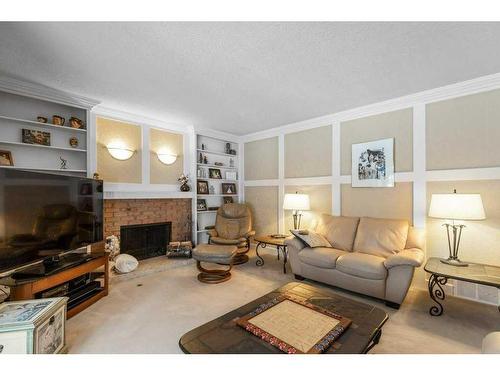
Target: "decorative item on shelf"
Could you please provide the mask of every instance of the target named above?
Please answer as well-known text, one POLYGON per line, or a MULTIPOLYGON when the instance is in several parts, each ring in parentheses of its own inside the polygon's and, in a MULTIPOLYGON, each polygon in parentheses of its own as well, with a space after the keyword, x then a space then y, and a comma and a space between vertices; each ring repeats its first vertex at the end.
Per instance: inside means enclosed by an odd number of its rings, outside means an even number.
POLYGON ((60 164, 60 169, 63 170, 67 169, 67 160, 62 158, 63 157, 59 157, 60 161, 61 161, 60 164))
POLYGON ((202 153, 200 151, 199 156, 199 162, 201 165, 204 161, 204 158, 202 153))
POLYGON ((219 166, 224 166, 224 163, 220 162, 215 162, 214 165, 219 166))
POLYGON ((308 194, 300 194, 299 195, 297 191, 295 194, 285 194, 283 208, 285 210, 293 210, 294 229, 296 230, 300 229, 300 226, 302 214, 301 211, 310 210, 310 202, 308 194))
POLYGON ((207 208, 209 209, 207 210, 212 211, 216 211, 220 208, 217 206, 212 206, 207 208))
POLYGON ((356 144, 352 144, 352 187, 394 187, 394 138, 389 138, 371 142, 356 144))
POLYGON ((215 194, 215 190, 214 186, 211 185, 209 188, 210 194, 213 195, 215 194))
POLYGON ((237 155, 237 154, 236 150, 232 149, 230 151, 231 156, 232 155, 237 155))
POLYGON ((96 180, 100 180, 100 178, 99 173, 96 172, 93 174, 93 178, 96 180))
POLYGON ((209 168, 209 178, 214 179, 222 179, 222 177, 220 169, 213 168, 209 168))
POLYGON ((37 118, 37 122, 43 123, 47 123, 48 121, 48 119, 47 118, 42 116, 38 116, 37 118))
POLYGON ((22 129, 22 142, 28 144, 34 144, 46 146, 50 146, 51 135, 49 132, 45 132, 36 130, 26 129, 22 129))
POLYGON ((230 158, 229 165, 231 168, 234 167, 234 159, 232 158, 230 158))
POLYGON ((82 129, 84 128, 84 124, 82 120, 81 120, 76 117, 71 117, 69 121, 70 127, 76 129, 82 129))
POLYGON ((201 149, 204 150, 205 150, 205 144, 202 143, 201 145, 201 149))
POLYGON ((230 154, 231 152, 231 145, 230 143, 226 143, 225 146, 225 152, 226 154, 230 154))
POLYGON ((208 164, 208 160, 206 156, 206 154, 203 158, 203 164, 208 164))
POLYGON ((236 187, 237 186, 233 183, 222 183, 221 185, 222 190, 222 194, 234 195, 237 194, 236 187))
POLYGON ((107 149, 110 155, 114 158, 121 161, 127 160, 131 158, 135 152, 135 150, 129 149, 122 141, 118 140, 114 140, 106 146, 107 149))
POLYGON ((160 161, 161 162, 166 165, 170 165, 174 163, 177 159, 177 155, 172 153, 167 150, 163 149, 162 149, 157 152, 157 156, 160 161))
POLYGON ((201 168, 197 168, 197 178, 203 177, 202 176, 202 170, 201 168))
POLYGON ((64 126, 65 120, 66 119, 58 115, 53 115, 52 118, 52 123, 55 125, 64 126))
POLYGON ((209 186, 207 181, 202 181, 198 180, 197 183, 197 194, 209 194, 209 186))
POLYGON ((185 192, 191 191, 190 190, 190 186, 188 185, 189 177, 183 173, 178 179, 178 180, 181 184, 180 189, 180 191, 185 192))
POLYGON ((225 174, 225 179, 228 180, 237 180, 237 172, 233 171, 226 171, 225 174))
POLYGON ((457 220, 483 220, 486 218, 484 208, 480 194, 457 194, 455 189, 453 194, 432 194, 428 215, 430 217, 451 220, 451 223, 446 223, 442 225, 446 227, 448 242, 449 255, 448 259, 441 259, 441 262, 447 264, 455 266, 468 266, 468 263, 459 260, 458 255, 462 231, 465 225, 454 222, 457 220))
POLYGON ((204 199, 197 199, 197 211, 207 211, 207 207, 206 200, 204 199))
POLYGON ((223 196, 223 202, 224 204, 233 203, 233 197, 229 197, 225 196, 224 198, 223 196))
POLYGON ((14 164, 12 155, 11 151, 4 150, 0 150, 0 166, 13 166, 14 164))
POLYGON ((69 139, 69 143, 71 147, 76 148, 78 147, 79 142, 77 137, 72 137, 69 139))
POLYGON ((191 258, 192 246, 192 242, 190 241, 177 242, 179 241, 175 242, 170 242, 168 246, 167 247, 166 256, 170 258, 182 257, 187 258, 191 258))

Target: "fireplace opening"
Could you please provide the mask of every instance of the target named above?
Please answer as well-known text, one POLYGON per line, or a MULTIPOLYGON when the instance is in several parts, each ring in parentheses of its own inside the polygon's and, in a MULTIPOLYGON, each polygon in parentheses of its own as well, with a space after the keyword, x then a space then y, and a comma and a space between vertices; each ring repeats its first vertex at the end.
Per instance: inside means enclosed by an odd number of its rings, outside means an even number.
POLYGON ((120 227, 120 253, 130 254, 139 260, 165 255, 168 245, 171 240, 171 222, 166 222, 162 223, 129 225, 120 227))

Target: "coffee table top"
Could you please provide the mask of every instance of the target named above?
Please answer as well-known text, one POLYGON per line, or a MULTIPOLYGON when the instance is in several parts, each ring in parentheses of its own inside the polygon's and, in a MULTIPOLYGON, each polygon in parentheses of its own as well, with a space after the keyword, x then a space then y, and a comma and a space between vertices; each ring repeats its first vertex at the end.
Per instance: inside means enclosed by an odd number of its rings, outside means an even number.
POLYGON ((452 266, 441 262, 439 258, 433 258, 429 258, 424 268, 426 272, 449 278, 491 286, 500 288, 500 267, 496 266, 474 263, 469 263, 469 265, 465 267, 452 266))
POLYGON ((254 238, 254 240, 258 242, 272 245, 283 246, 285 245, 285 240, 294 236, 288 236, 284 238, 275 238, 270 235, 265 235, 263 236, 259 236, 254 238))
POLYGON ((185 353, 200 354, 218 353, 223 354, 249 354, 268 353, 283 354, 280 350, 255 336, 236 325, 235 320, 249 313, 261 304, 283 293, 307 299, 308 302, 332 311, 353 321, 350 327, 325 353, 332 354, 345 354, 364 353, 379 330, 388 318, 386 312, 381 309, 339 295, 327 289, 296 282, 291 282, 243 306, 188 332, 181 337, 179 345, 185 353))

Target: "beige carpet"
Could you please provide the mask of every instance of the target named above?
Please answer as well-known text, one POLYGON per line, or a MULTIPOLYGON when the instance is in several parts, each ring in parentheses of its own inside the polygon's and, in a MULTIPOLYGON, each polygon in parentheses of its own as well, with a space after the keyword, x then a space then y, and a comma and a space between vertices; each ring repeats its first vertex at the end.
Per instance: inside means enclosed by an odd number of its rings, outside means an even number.
MULTIPOLYGON (((179 353, 178 340, 183 333, 238 307, 288 282, 293 281, 291 273, 284 275, 272 249, 266 249, 264 255, 265 267, 256 267, 254 255, 249 263, 235 267, 232 279, 226 283, 211 285, 199 283, 196 278, 197 271, 193 263, 172 268, 161 266, 158 272, 150 271, 133 278, 114 279, 109 295, 67 322, 67 339, 70 353, 179 353)), ((500 329, 500 312, 494 307, 450 297, 445 301, 445 314, 440 317, 431 317, 428 313, 430 301, 426 290, 411 290, 401 309, 396 311, 373 299, 337 290, 341 294, 384 308, 391 315, 384 327, 380 344, 373 349, 371 353, 480 353, 481 339, 489 332, 500 329)))

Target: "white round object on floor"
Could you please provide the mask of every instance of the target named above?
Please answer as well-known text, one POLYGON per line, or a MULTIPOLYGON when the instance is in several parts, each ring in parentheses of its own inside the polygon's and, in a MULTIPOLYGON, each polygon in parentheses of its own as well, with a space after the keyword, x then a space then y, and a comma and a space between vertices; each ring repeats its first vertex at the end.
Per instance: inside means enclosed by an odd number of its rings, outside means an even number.
POLYGON ((119 254, 115 259, 115 270, 119 273, 128 273, 134 271, 138 266, 138 260, 134 257, 128 254, 119 254))

